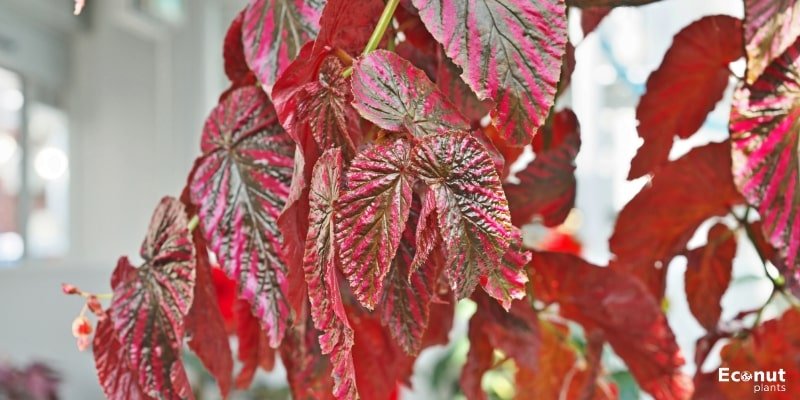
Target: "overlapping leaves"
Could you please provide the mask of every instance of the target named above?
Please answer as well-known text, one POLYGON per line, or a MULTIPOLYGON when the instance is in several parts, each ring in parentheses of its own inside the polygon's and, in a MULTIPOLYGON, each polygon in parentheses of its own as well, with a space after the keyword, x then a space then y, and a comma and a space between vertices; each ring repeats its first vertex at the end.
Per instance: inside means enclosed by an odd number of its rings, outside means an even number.
POLYGON ((561 64, 566 42, 566 18, 563 0, 547 0, 536 2, 523 1, 477 0, 450 2, 439 0, 413 0, 421 19, 434 38, 442 44, 446 53, 463 71, 462 77, 481 99, 492 99, 496 106, 492 112, 493 122, 509 141, 517 145, 524 145, 528 143, 537 129, 543 124, 553 103, 561 70, 561 64))
POLYGON ((734 158, 734 175, 738 188, 749 202, 757 207, 762 218, 764 234, 771 244, 781 252, 791 270, 797 273, 800 251, 800 173, 798 151, 800 144, 800 41, 793 44, 786 52, 764 71, 763 75, 750 86, 740 85, 734 96, 730 126, 734 158))
POLYGON ((228 275, 238 283, 240 296, 250 302, 254 316, 258 317, 267 332, 272 346, 276 347, 281 342, 289 317, 287 294, 286 268, 279 256, 281 240, 276 221, 286 201, 292 172, 294 144, 278 123, 273 109, 265 94, 257 86, 237 88, 212 112, 204 128, 201 148, 203 152, 190 183, 191 199, 199 208, 200 227, 209 245, 228 275))
POLYGON ((140 391, 150 397, 162 399, 185 399, 193 396, 181 359, 181 354, 185 329, 183 321, 192 304, 195 284, 195 253, 187 227, 188 220, 182 204, 174 198, 164 198, 156 209, 140 252, 145 264, 135 269, 125 256, 120 259, 112 278, 113 298, 109 313, 114 334, 106 330, 109 326, 102 326, 104 339, 96 343, 95 356, 101 371, 101 382, 109 397, 120 398, 128 395, 118 390, 130 390, 132 394, 140 391))

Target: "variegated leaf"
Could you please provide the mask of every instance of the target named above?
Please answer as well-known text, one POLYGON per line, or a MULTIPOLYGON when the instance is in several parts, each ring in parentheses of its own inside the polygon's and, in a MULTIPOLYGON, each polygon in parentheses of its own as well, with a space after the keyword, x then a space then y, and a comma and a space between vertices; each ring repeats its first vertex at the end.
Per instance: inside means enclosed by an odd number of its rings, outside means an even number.
POLYGON ((138 371, 132 367, 128 359, 127 351, 120 343, 110 319, 106 318, 98 322, 92 348, 99 382, 107 399, 112 400, 152 400, 153 398, 145 393, 139 385, 138 371))
POLYGON ((485 292, 498 301, 507 312, 510 308, 513 300, 522 299, 526 293, 526 284, 528 280, 525 268, 531 260, 531 253, 523 249, 521 233, 518 229, 513 229, 509 246, 506 250, 501 263, 495 268, 490 269, 487 274, 480 277, 481 285, 485 292))
POLYGON ((319 338, 322 354, 330 354, 334 384, 334 395, 340 399, 353 399, 357 397, 355 374, 351 352, 354 341, 353 331, 348 321, 339 289, 339 280, 337 274, 337 261, 334 235, 335 211, 342 171, 342 162, 341 149, 332 149, 323 154, 314 167, 309 198, 309 226, 304 257, 304 269, 310 304, 310 310, 316 329, 321 332, 319 338))
POLYGON ((732 138, 734 178, 739 189, 749 202, 758 207, 765 236, 787 261, 788 266, 796 275, 800 262, 800 187, 800 172, 798 152, 800 148, 800 40, 797 41, 751 85, 740 85, 735 94, 730 119, 730 129, 732 138))
POLYGON ((443 45, 446 53, 463 71, 462 77, 477 94, 480 99, 493 99, 497 107, 492 111, 493 123, 511 143, 521 146, 529 143, 536 130, 542 125, 553 103, 561 71, 562 58, 567 40, 565 7, 563 0, 543 0, 535 2, 524 0, 475 0, 455 1, 433 0, 413 0, 423 22, 435 39, 443 45))
POLYGON ((114 329, 132 369, 136 371, 139 386, 149 396, 160 399, 183 399, 192 398, 192 391, 181 360, 184 332, 184 318, 192 305, 195 282, 195 258, 194 247, 187 228, 188 220, 183 206, 177 199, 165 197, 156 209, 140 252, 145 264, 135 269, 125 256, 120 259, 112 278, 113 297, 109 312, 114 329))
POLYGON ((242 30, 245 57, 248 64, 268 93, 272 92, 272 87, 279 76, 299 53, 301 48, 306 42, 315 38, 319 30, 319 21, 325 0, 250 0, 244 15, 242 30))
POLYGON ((287 301, 286 269, 279 256, 281 237, 275 223, 287 199, 293 164, 294 143, 279 125, 273 109, 266 95, 256 86, 235 89, 211 114, 205 125, 202 141, 203 155, 190 182, 191 199, 199 208, 200 226, 209 245, 230 278, 238 282, 241 297, 247 300, 269 336, 271 346, 276 347, 280 343, 289 318, 289 307, 287 301))
POLYGON ((424 72, 393 52, 377 50, 355 62, 352 84, 354 100, 353 105, 364 118, 387 130, 396 131, 407 130, 415 136, 420 137, 443 132, 468 130, 470 125, 452 104, 448 101, 424 72))
POLYGON ((445 271, 458 298, 467 297, 474 289, 480 276, 488 274, 499 265, 512 237, 512 228, 507 202, 493 162, 482 145, 466 132, 443 135, 434 135, 423 139, 414 151, 412 165, 414 173, 430 188, 425 197, 434 196, 422 200, 435 202, 440 234, 445 245, 446 257, 445 271))
POLYGON ((762 75, 772 62, 783 54, 800 36, 800 25, 798 21, 800 17, 800 0, 744 0, 745 8, 744 31, 745 48, 747 55, 747 67, 746 80, 748 84, 753 84, 762 75))
POLYGON ((408 217, 412 199, 412 178, 409 167, 411 146, 406 140, 400 139, 393 142, 373 146, 358 154, 352 162, 345 176, 346 188, 339 199, 336 223, 336 241, 342 269, 348 280, 355 296, 366 308, 373 309, 381 296, 385 279, 400 242, 408 217))

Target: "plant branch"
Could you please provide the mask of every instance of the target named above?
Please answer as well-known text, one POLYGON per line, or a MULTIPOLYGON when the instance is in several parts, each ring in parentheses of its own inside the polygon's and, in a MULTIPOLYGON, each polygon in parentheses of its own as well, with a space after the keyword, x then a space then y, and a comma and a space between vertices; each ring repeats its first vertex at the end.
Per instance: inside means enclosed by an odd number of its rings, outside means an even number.
MULTIPOLYGON (((363 56, 371 52, 377 48, 392 20, 395 11, 399 3, 399 0, 388 0, 375 28, 369 40, 362 53, 363 56)), ((352 66, 347 68, 343 71, 342 76, 346 78, 353 74, 353 70, 352 66)))
POLYGON ((199 224, 199 217, 198 215, 194 215, 187 225, 187 228, 190 233, 194 231, 194 229, 196 229, 199 224))

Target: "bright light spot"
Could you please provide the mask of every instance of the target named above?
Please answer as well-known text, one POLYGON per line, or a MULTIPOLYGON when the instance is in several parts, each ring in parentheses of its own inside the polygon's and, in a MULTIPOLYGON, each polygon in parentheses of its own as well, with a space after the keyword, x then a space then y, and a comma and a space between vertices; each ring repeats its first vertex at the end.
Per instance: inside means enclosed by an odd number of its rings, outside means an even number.
POLYGON ((5 233, 0 233, 0 262, 13 262, 21 259, 24 253, 24 243, 22 238, 18 233, 12 232, 5 233))
POLYGON ((610 85, 614 83, 617 79, 617 72, 613 66, 609 64, 605 63, 598 65, 595 69, 595 78, 597 82, 602 85, 610 85))
POLYGON ((21 91, 14 89, 7 89, 0 92, 0 108, 10 111, 14 112, 19 111, 22 107, 24 103, 24 97, 21 91))
POLYGON ((52 147, 48 147, 41 150, 36 156, 34 162, 34 166, 35 170, 39 176, 46 180, 56 180, 63 176, 68 167, 68 159, 65 153, 60 149, 52 147))
POLYGON ((7 162, 12 158, 15 153, 18 146, 16 140, 8 134, 0 134, 0 165, 1 165, 7 162))
POLYGON ((746 69, 746 62, 744 58, 740 58, 740 59, 730 64, 730 69, 736 76, 740 77, 744 77, 746 69))

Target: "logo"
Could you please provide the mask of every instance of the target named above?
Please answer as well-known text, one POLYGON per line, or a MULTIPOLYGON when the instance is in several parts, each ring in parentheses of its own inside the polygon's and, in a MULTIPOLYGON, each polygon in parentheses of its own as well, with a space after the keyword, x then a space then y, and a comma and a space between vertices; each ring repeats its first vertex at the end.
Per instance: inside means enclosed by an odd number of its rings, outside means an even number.
POLYGON ((735 370, 731 372, 730 368, 718 368, 718 381, 722 383, 748 383, 753 384, 753 393, 770 392, 786 392, 787 388, 786 371, 782 368, 778 370, 742 371, 735 370))

